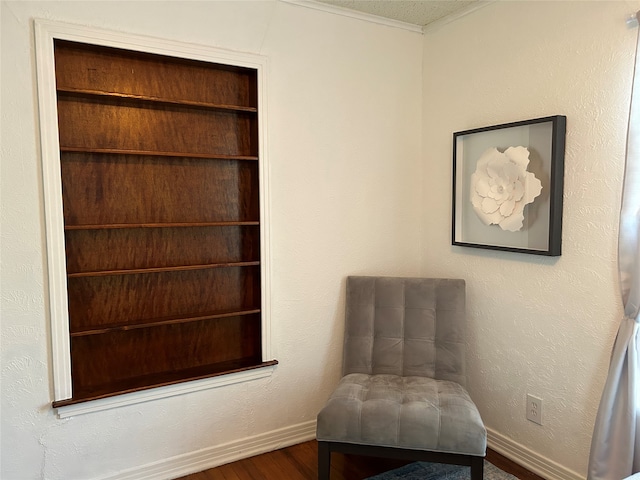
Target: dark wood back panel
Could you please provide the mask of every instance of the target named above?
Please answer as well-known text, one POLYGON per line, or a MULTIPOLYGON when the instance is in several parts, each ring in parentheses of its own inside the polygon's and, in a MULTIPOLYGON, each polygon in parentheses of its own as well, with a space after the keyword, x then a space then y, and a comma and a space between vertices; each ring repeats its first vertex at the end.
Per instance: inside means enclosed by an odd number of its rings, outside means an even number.
POLYGON ((172 372, 197 367, 247 358, 260 360, 260 314, 224 318, 178 325, 165 325, 157 327, 127 331, 115 331, 104 335, 76 337, 72 339, 72 368, 74 381, 80 387, 104 385, 126 379, 151 375, 168 371, 172 372))
POLYGON ((154 152, 175 152, 183 154, 212 154, 246 156, 257 155, 258 149, 251 125, 257 121, 254 113, 209 110, 194 108, 149 104, 116 99, 96 99, 73 95, 59 95, 58 106, 58 119, 60 127, 60 148, 111 149, 136 150, 154 152))
POLYGON ((198 316, 217 312, 260 308, 259 266, 252 267, 234 267, 184 271, 74 278, 68 278, 70 328, 72 333, 84 329, 125 323, 136 324, 175 317, 198 316))
POLYGON ((64 196, 64 216, 66 225, 81 225, 134 223, 245 221, 259 221, 258 163, 251 161, 237 161, 188 158, 174 158, 125 155, 67 153, 62 154, 62 177, 64 196))
POLYGON ((56 80, 58 88, 88 90, 150 96, 179 101, 188 101, 237 106, 257 107, 257 101, 255 84, 257 75, 254 69, 227 66, 197 61, 130 51, 113 48, 56 40, 55 45, 56 71, 56 80))
POLYGON ((169 228, 132 228, 73 230, 66 232, 67 272, 71 273, 94 272, 115 270, 212 264, 254 261, 260 261, 259 226, 201 227, 169 228))
POLYGON ((260 253, 260 202, 257 75, 256 70, 56 40, 55 45, 61 168, 66 249, 73 394, 70 403, 260 366, 262 362, 262 296, 260 253))

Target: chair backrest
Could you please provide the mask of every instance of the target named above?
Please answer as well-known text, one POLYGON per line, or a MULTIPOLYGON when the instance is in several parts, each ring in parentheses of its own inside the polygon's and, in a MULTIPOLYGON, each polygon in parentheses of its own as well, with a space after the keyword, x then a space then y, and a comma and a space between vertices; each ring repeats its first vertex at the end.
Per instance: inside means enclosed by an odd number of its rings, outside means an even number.
POLYGON ((404 376, 419 376, 454 381, 466 387, 465 366, 465 281, 460 279, 373 277, 347 277, 345 335, 343 359, 343 373, 388 374, 404 376))

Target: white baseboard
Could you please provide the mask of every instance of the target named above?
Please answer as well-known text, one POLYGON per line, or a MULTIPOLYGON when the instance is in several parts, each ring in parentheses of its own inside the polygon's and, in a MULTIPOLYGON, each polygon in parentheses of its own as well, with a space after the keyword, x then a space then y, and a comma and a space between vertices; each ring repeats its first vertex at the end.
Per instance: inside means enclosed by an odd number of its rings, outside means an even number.
POLYGON ((176 456, 123 471, 117 474, 103 477, 100 480, 169 480, 246 458, 307 441, 315 438, 316 426, 316 420, 303 423, 223 444, 176 456))
POLYGON ((490 429, 487 429, 487 439, 488 447, 508 458, 532 472, 548 480, 584 480, 585 477, 555 462, 546 458, 509 438, 490 429))
MULTIPOLYGON (((314 439, 316 428, 316 420, 310 421, 227 443, 176 456, 126 470, 114 475, 102 477, 99 480, 169 480, 232 462, 314 439)), ((487 429, 488 447, 510 459, 527 469, 548 480, 585 480, 583 476, 542 456, 526 447, 495 431, 487 429)))

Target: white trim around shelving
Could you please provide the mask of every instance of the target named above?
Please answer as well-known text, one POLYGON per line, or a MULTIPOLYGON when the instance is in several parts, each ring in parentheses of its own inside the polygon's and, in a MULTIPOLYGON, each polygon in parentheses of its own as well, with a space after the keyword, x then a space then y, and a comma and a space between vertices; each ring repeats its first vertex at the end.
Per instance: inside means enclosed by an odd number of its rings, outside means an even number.
POLYGON ((54 399, 69 399, 72 393, 71 376, 70 345, 69 335, 65 247, 59 145, 57 123, 57 113, 53 37, 46 25, 35 21, 37 79, 40 122, 41 154, 43 174, 44 201, 49 297, 49 318, 51 326, 52 358, 54 378, 54 399))
POLYGON ((266 366, 242 372, 232 373, 214 377, 191 381, 124 394, 60 407, 56 409, 59 418, 65 418, 146 402, 199 391, 214 388, 265 378, 271 376, 276 366, 266 366))
MULTIPOLYGON (((57 105, 54 60, 54 40, 59 39, 224 64, 256 69, 258 76, 258 115, 261 204, 261 253, 263 361, 272 361, 270 299, 270 258, 268 218, 269 209, 268 158, 266 139, 266 84, 267 58, 260 55, 119 32, 72 24, 36 19, 34 23, 43 182, 48 276, 49 314, 51 334, 54 400, 65 400, 72 397, 72 392, 65 247, 57 115, 57 105)), ((275 368, 271 366, 127 394, 58 408, 58 416, 66 417, 197 391, 270 376, 275 368)))

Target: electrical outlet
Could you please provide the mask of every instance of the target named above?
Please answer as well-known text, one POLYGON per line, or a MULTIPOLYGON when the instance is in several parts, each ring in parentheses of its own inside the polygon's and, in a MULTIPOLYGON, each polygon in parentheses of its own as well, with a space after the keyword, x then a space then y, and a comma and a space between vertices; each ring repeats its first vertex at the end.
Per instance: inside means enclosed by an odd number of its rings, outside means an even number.
POLYGON ((542 413, 543 401, 539 398, 529 394, 527 394, 526 409, 526 418, 531 421, 540 425, 542 425, 542 413))

